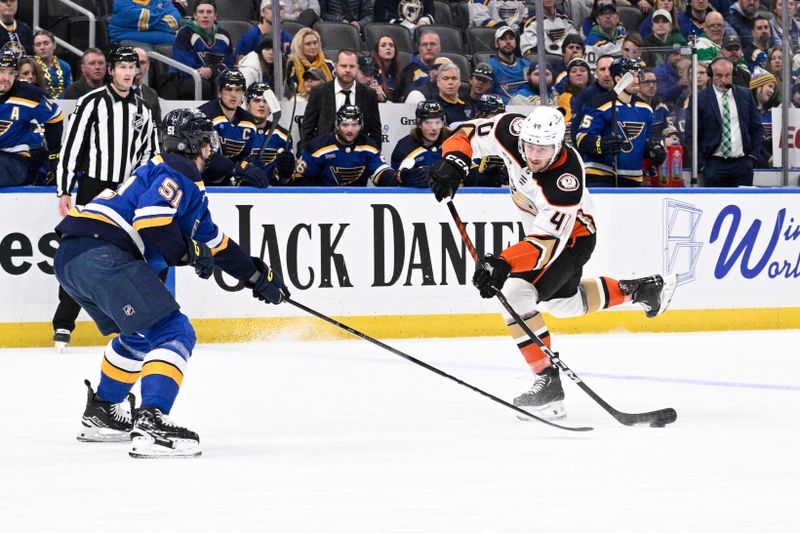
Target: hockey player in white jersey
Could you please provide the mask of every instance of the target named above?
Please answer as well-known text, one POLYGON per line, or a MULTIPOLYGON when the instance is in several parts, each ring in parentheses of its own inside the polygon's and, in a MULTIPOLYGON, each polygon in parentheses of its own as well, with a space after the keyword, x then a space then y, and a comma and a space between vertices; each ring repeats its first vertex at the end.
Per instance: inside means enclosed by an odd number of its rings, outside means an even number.
MULTIPOLYGON (((564 142, 565 126, 563 115, 555 108, 543 106, 535 108, 528 117, 513 113, 505 113, 493 118, 465 123, 443 145, 444 157, 433 165, 429 173, 430 185, 438 201, 454 195, 464 179, 472 159, 498 154, 507 164, 511 197, 521 216, 526 236, 523 240, 506 248, 498 257, 487 253, 478 263, 472 281, 484 298, 491 298, 501 290, 515 311, 547 346, 551 346, 550 334, 541 313, 546 312, 557 317, 574 317, 631 301, 642 305, 648 317, 654 317, 666 311, 676 287, 676 277, 655 275, 631 280, 618 280, 608 277, 582 278, 583 265, 590 259, 596 242, 596 232, 593 202, 586 186, 583 163, 578 153, 564 142)), ((512 337, 535 376, 531 389, 514 399, 514 405, 527 407, 540 416, 556 420, 566 416, 559 370, 504 309, 505 319, 512 337)))

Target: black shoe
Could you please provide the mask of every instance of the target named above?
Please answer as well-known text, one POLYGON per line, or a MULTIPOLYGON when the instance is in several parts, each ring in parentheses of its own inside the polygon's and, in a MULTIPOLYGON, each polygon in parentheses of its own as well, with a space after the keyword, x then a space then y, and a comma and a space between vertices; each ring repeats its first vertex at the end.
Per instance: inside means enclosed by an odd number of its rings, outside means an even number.
POLYGON ((652 318, 664 312, 668 307, 677 286, 677 275, 673 274, 663 279, 661 275, 657 275, 631 280, 620 280, 620 288, 625 295, 632 295, 632 302, 639 304, 643 307, 648 318, 652 318))
POLYGON ((563 405, 564 395, 558 368, 550 365, 539 374, 537 374, 533 384, 529 390, 513 400, 513 405, 525 408, 529 408, 532 412, 550 420, 556 420, 566 417, 566 412, 563 405))
POLYGON ((117 442, 130 440, 130 433, 133 427, 131 412, 133 411, 135 403, 135 396, 129 392, 126 399, 130 410, 124 408, 124 404, 115 404, 101 400, 93 390, 89 381, 85 380, 84 382, 88 389, 87 394, 87 404, 81 421, 82 427, 77 439, 84 442, 117 442))
POLYGON ((200 456, 202 452, 199 443, 199 437, 196 432, 180 427, 175 424, 157 408, 151 407, 137 409, 135 413, 134 427, 131 433, 132 446, 129 456, 137 458, 188 457, 200 456))
POLYGON ((54 331, 53 338, 54 343, 55 347, 58 352, 62 352, 71 341, 71 334, 70 330, 66 329, 59 328, 54 331))

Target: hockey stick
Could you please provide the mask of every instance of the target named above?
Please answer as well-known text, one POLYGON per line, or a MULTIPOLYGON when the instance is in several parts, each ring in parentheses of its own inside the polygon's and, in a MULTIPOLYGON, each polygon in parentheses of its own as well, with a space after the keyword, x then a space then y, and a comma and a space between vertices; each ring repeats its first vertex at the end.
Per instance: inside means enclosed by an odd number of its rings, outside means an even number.
POLYGON ((468 388, 496 402, 509 408, 526 417, 536 420, 552 427, 569 431, 582 432, 594 430, 592 427, 573 427, 560 425, 532 414, 485 391, 453 376, 435 367, 352 328, 336 320, 289 298, 285 298, 286 302, 351 334, 378 346, 390 352, 468 388))
POLYGON ((263 93, 264 97, 271 112, 272 118, 271 125, 268 132, 265 137, 259 150, 256 161, 261 164, 264 151, 281 117, 281 110, 280 103, 272 90, 270 89, 263 93))
MULTIPOLYGON (((617 123, 617 117, 616 106, 618 97, 634 80, 633 74, 630 71, 626 72, 612 89, 612 106, 611 111, 612 117, 612 126, 611 131, 612 137, 616 135, 617 123)), ((615 180, 615 187, 619 187, 618 178, 618 155, 616 152, 613 156, 613 168, 615 180)))
MULTIPOLYGON (((557 356, 523 320, 508 302, 502 292, 498 291, 497 297, 509 314, 541 350, 545 353, 552 363, 562 371, 597 403, 615 418, 619 422, 626 426, 639 425, 648 425, 652 427, 660 427, 673 422, 677 419, 677 412, 672 408, 666 408, 655 411, 643 413, 625 413, 615 409, 599 396, 557 356)), ((477 264, 479 264, 479 258, 470 238, 452 200, 448 200, 448 207, 460 234, 470 254, 477 264)))

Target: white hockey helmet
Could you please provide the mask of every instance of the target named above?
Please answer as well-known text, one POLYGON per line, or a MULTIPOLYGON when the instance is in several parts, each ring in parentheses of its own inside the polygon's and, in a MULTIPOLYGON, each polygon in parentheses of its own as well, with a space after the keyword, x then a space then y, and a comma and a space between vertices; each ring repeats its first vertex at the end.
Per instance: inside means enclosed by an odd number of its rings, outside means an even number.
POLYGON ((556 107, 542 106, 537 106, 522 122, 519 137, 519 150, 523 158, 525 158, 525 143, 540 145, 554 145, 554 154, 546 167, 551 166, 560 153, 564 142, 566 127, 563 114, 556 107))

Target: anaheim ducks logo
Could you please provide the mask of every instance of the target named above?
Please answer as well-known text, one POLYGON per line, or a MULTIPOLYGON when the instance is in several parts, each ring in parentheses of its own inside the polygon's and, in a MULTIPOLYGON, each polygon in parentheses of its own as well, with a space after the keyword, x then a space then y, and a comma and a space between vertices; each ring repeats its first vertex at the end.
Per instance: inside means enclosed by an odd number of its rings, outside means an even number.
POLYGON ((349 167, 339 167, 331 166, 330 169, 333 176, 339 185, 348 185, 357 180, 363 173, 365 169, 365 166, 349 167))
POLYGON ((2 120, 0 120, 0 136, 1 136, 7 132, 13 123, 12 121, 2 120))
POLYGON ((618 122, 618 126, 623 133, 625 142, 622 149, 626 153, 630 153, 633 149, 634 140, 642 133, 645 127, 645 123, 641 122, 618 122))
POLYGON ((227 158, 234 158, 239 156, 242 152, 245 146, 245 141, 240 141, 224 138, 226 139, 221 139, 222 150, 223 154, 227 158))
MULTIPOLYGON (((261 157, 261 162, 264 166, 271 164, 275 159, 277 155, 277 150, 273 148, 265 148, 261 157)), ((254 148, 250 154, 257 157, 260 150, 260 148, 254 148)))

